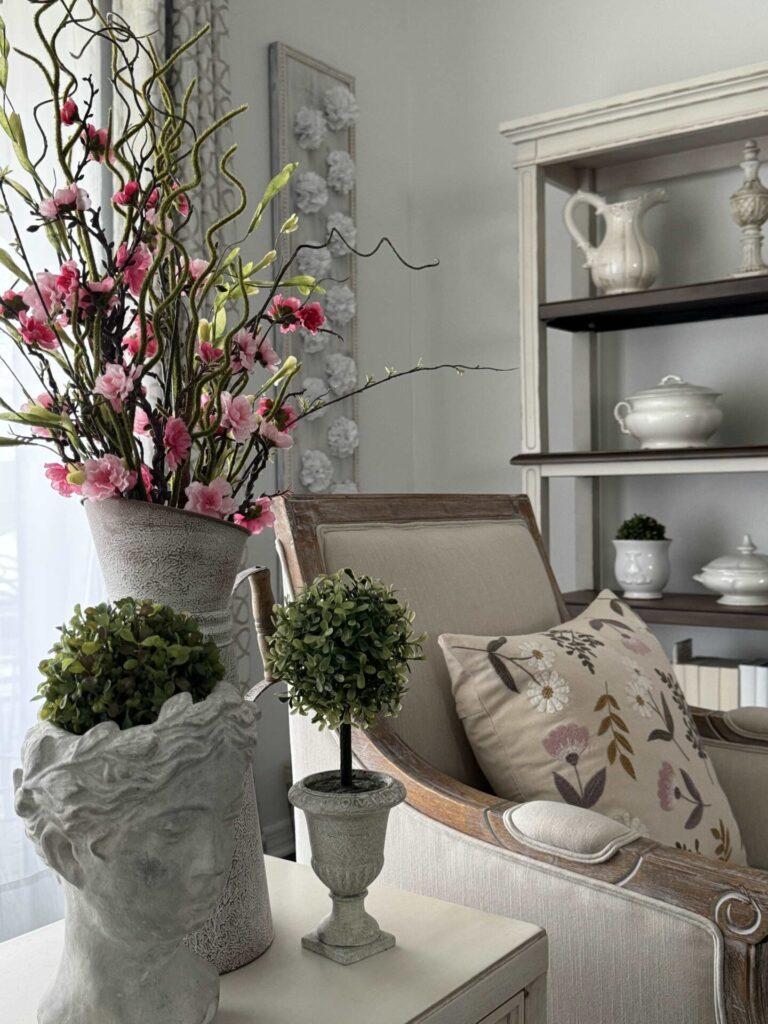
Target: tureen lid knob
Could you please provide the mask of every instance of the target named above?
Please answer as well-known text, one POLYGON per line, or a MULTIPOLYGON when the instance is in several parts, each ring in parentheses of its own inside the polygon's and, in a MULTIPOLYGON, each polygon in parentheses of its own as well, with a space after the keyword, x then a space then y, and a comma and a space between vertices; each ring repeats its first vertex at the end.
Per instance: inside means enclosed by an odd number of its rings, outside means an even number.
POLYGON ((737 549, 740 553, 747 554, 752 554, 756 549, 756 547, 752 541, 751 537, 748 533, 743 536, 742 544, 737 549))

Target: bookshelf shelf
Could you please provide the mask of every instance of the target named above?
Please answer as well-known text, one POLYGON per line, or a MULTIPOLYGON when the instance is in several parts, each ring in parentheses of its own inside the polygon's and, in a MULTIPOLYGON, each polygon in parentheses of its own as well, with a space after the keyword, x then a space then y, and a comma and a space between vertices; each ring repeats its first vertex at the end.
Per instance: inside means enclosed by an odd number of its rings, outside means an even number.
MULTIPOLYGON (((648 623, 743 629, 768 630, 768 605, 760 607, 731 607, 718 604, 717 597, 704 594, 665 593, 661 599, 649 600, 623 599, 648 623)), ((569 612, 575 615, 585 609, 597 595, 597 590, 586 589, 565 593, 564 599, 569 612)))

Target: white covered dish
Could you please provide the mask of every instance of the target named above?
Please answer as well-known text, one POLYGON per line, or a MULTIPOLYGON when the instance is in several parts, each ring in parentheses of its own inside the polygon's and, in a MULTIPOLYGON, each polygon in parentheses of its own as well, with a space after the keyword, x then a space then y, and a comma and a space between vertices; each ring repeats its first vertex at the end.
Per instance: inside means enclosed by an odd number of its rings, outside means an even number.
POLYGON ((717 603, 726 605, 745 606, 768 605, 768 556, 756 552, 756 548, 749 535, 745 535, 736 554, 725 555, 715 559, 703 568, 700 573, 693 576, 695 580, 714 592, 722 595, 717 603))
POLYGON ((623 433, 633 435, 644 449, 694 448, 705 447, 708 440, 720 426, 723 416, 716 403, 721 394, 709 388, 689 383, 675 375, 668 375, 656 386, 640 392, 621 401, 614 407, 614 415, 623 433))

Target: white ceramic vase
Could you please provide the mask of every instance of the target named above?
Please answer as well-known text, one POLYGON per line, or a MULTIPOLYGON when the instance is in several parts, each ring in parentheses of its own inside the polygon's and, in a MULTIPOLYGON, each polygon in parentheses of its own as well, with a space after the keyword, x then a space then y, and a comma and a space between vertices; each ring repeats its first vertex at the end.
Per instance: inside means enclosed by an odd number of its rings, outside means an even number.
POLYGON ((40 1004, 37 1020, 44 1024, 210 1024, 218 1007, 219 979, 216 968, 185 945, 184 936, 204 924, 216 907, 227 879, 234 849, 234 826, 243 802, 242 777, 255 752, 256 711, 228 683, 220 683, 209 697, 194 704, 189 693, 175 695, 164 704, 156 723, 121 730, 114 722, 103 722, 79 736, 42 721, 29 730, 22 751, 22 767, 14 773, 15 807, 39 853, 59 877, 65 896, 64 949, 57 973, 40 1004))
MULTIPOLYGON (((141 501, 118 498, 86 502, 86 512, 110 600, 128 596, 158 602, 193 615, 206 635, 216 643, 226 670, 225 679, 242 693, 235 656, 231 599, 238 577, 248 535, 246 530, 207 516, 141 501)), ((253 777, 251 770, 245 773, 243 809, 235 824, 235 849, 227 884, 211 919, 187 938, 191 948, 214 964, 221 974, 239 968, 262 954, 272 941, 273 931, 253 777)))
POLYGON ((671 540, 615 540, 613 542, 616 552, 614 573, 625 598, 634 599, 659 599, 669 579, 670 573, 669 547, 671 540))
POLYGON ((657 276, 659 268, 658 255, 643 233, 643 220, 646 213, 654 206, 667 201, 667 195, 661 188, 622 202, 609 203, 602 197, 591 192, 578 191, 570 197, 564 208, 564 218, 567 229, 585 256, 595 285, 606 295, 640 291, 649 288, 657 276), (574 219, 574 208, 583 203, 590 205, 605 219, 605 235, 599 246, 594 247, 581 232, 574 219))
POLYGON ((339 772, 328 771, 306 777, 295 784, 288 793, 290 802, 305 813, 312 855, 312 867, 318 877, 328 887, 333 907, 314 932, 303 937, 302 946, 342 964, 351 964, 387 949, 395 944, 394 936, 381 930, 376 920, 364 910, 364 901, 368 887, 379 875, 383 867, 386 830, 390 810, 406 798, 405 788, 399 781, 379 772, 353 771, 354 790, 339 790, 339 772))

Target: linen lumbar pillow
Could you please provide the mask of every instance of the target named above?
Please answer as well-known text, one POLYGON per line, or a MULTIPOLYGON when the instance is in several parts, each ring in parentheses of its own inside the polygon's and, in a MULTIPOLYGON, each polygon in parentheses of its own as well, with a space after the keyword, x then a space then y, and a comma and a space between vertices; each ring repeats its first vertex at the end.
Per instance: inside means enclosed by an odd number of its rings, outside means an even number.
POLYGON ((639 617, 607 589, 577 618, 541 633, 508 637, 476 637, 447 634, 438 637, 451 677, 457 710, 478 762, 497 794, 511 800, 557 800, 603 813, 658 841, 722 860, 746 863, 739 829, 662 647, 639 617))

